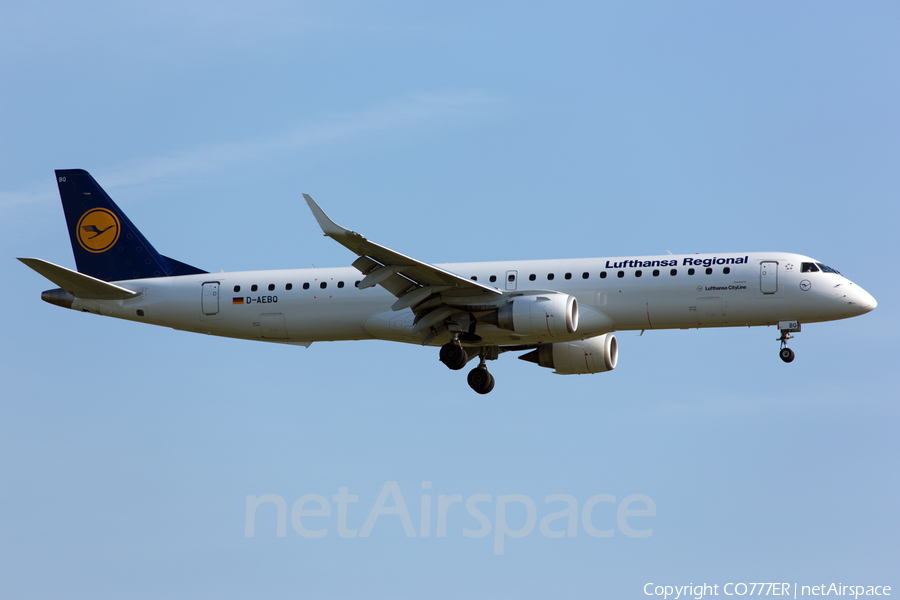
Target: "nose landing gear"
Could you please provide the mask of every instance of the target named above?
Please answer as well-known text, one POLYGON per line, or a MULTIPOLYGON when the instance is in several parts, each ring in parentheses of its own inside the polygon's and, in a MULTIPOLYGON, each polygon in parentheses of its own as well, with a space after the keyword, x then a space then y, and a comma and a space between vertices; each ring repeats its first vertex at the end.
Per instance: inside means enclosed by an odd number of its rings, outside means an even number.
POLYGON ((794 352, 789 348, 785 347, 781 349, 779 354, 781 359, 786 363, 789 363, 793 361, 795 357, 794 352))
POLYGON ((795 357, 795 353, 791 349, 787 347, 787 341, 793 337, 789 333, 796 332, 800 332, 801 328, 799 322, 795 321, 778 321, 778 327, 781 332, 781 336, 776 340, 780 342, 781 348, 778 354, 783 362, 788 363, 793 361, 795 357))

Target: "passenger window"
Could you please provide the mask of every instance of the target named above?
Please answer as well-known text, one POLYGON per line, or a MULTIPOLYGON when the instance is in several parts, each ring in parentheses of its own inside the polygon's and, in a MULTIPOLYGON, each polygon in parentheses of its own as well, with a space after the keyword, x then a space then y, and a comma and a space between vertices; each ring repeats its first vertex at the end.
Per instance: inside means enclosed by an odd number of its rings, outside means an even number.
POLYGON ((497 278, 496 275, 492 275, 489 277, 489 281, 492 283, 496 282, 497 278))
POLYGON ((582 277, 582 279, 588 279, 590 275, 589 274, 588 272, 583 272, 582 277))
POLYGON ((603 270, 600 274, 600 278, 603 279, 605 279, 607 277, 607 273, 604 271, 603 270))
POLYGON ((619 278, 623 278, 624 276, 624 271, 618 271, 617 276, 619 278))
POLYGON ((694 268, 690 268, 689 270, 688 268, 688 275, 692 275, 691 276, 695 274, 695 270, 694 268))
POLYGON ((723 270, 723 274, 727 274, 726 275, 730 273, 730 267, 724 267, 723 270))
POLYGON ((470 279, 474 281, 477 281, 477 276, 471 276, 470 279))
POLYGON ((536 279, 536 275, 534 274, 530 274, 529 277, 529 281, 535 281, 536 279))
POLYGON ((285 286, 285 290, 289 290, 288 291, 292 290, 292 283, 287 283, 285 286))
POLYGON ((255 292, 258 290, 258 286, 257 284, 253 284, 251 287, 251 291, 254 292, 255 292))
POLYGON ((320 288, 322 289, 326 289, 327 285, 327 282, 324 282, 324 281, 320 283, 320 288))
POLYGON ((270 291, 274 291, 275 289, 275 285, 273 284, 269 284, 268 286, 268 290, 270 291))
POLYGON ((572 274, 570 273, 565 273, 564 277, 566 280, 570 280, 572 278, 572 274))
POLYGON ((658 277, 660 275, 660 271, 657 269, 653 271, 652 274, 654 277, 658 277))
POLYGON ((357 287, 358 288, 360 284, 360 281, 358 280, 356 281, 355 282, 355 287, 357 287))
POLYGON ((241 291, 241 286, 239 285, 235 285, 233 289, 234 292, 237 293, 241 291))
POLYGON ((304 282, 306 283, 303 283, 302 287, 304 290, 308 290, 310 288, 310 284, 308 282, 304 282))
POLYGON ((713 271, 714 270, 710 267, 706 268, 705 272, 707 275, 711 275, 713 271))
POLYGON ((549 273, 547 276, 548 281, 549 280, 553 280, 555 275, 553 273, 549 273))
POLYGON ((342 288, 344 287, 344 283, 343 281, 339 281, 337 285, 338 288, 342 288))
POLYGON ((676 276, 677 274, 677 269, 671 269, 670 271, 670 275, 672 276, 676 276))
POLYGON ((637 270, 636 272, 635 270, 635 277, 639 278, 642 276, 642 272, 641 270, 637 270))

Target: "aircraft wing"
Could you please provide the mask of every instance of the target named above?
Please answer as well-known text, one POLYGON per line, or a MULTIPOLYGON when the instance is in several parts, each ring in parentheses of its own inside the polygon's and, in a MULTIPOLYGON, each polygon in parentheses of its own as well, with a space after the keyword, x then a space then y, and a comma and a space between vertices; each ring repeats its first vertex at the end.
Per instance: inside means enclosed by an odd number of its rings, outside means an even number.
POLYGON ((495 287, 479 283, 451 272, 404 255, 373 242, 356 232, 347 229, 333 222, 308 194, 303 194, 318 223, 326 236, 330 237, 359 256, 353 265, 365 276, 359 284, 361 290, 378 284, 399 298, 392 308, 396 310, 421 306, 430 298, 439 294, 443 302, 429 302, 429 308, 438 304, 456 304, 455 299, 462 305, 495 301, 503 297, 504 292, 495 287))

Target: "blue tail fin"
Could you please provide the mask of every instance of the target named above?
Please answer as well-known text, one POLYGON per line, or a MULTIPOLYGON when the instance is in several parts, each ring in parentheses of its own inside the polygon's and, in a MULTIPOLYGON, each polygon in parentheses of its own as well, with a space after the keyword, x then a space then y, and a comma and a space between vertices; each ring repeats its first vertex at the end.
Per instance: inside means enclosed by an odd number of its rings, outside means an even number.
POLYGON ((206 273, 207 272, 159 254, 99 185, 88 172, 78 169, 56 171, 57 181, 78 271, 104 281, 114 281, 206 273))

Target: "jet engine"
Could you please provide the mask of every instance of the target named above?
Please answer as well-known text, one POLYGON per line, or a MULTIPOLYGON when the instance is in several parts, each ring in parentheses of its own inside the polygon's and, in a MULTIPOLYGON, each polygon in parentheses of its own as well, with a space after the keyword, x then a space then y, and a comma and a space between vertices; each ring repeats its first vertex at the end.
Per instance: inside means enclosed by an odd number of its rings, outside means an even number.
POLYGON ((564 294, 548 294, 542 295, 517 297, 497 310, 478 320, 518 334, 540 336, 561 336, 575 333, 578 325, 578 303, 575 297, 564 294))
POLYGON ((618 355, 617 341, 614 334, 606 334, 599 336, 577 341, 543 344, 533 351, 518 357, 523 360, 535 363, 542 367, 554 368, 556 374, 589 374, 610 371, 616 367, 618 355))

